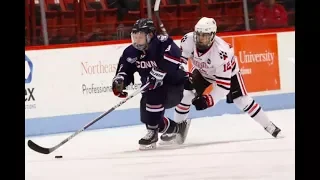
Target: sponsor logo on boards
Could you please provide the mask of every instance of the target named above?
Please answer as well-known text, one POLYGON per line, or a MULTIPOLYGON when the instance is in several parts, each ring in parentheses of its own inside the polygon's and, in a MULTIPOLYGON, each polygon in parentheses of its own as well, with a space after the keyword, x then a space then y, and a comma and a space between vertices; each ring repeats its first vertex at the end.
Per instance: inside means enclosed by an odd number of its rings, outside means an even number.
POLYGON ((36 88, 31 85, 32 83, 33 78, 34 68, 32 61, 25 55, 25 109, 35 109, 36 107, 36 100, 35 96, 36 92, 35 90, 36 88))

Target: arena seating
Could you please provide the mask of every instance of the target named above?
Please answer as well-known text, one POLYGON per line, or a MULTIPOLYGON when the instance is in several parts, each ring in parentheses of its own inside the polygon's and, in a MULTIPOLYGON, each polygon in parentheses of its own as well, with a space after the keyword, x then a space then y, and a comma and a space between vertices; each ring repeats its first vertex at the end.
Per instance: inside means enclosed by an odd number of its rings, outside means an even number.
MULTIPOLYGON (((125 27, 122 31, 128 34, 133 23, 140 17, 147 17, 147 8, 145 0, 140 0, 140 9, 128 11, 124 16, 123 20, 119 21, 117 17, 118 9, 108 7, 107 0, 44 0, 47 25, 50 44, 59 43, 85 42, 91 34, 96 34, 102 37, 103 40, 115 39, 120 24, 125 27)), ((219 32, 228 31, 238 31, 245 30, 244 21, 243 0, 161 0, 160 9, 160 16, 168 32, 172 35, 179 35, 192 30, 194 25, 201 16, 209 16, 215 18, 219 27, 219 32)), ((26 44, 31 45, 43 44, 43 37, 40 13, 40 5, 39 0, 25 0, 25 28, 26 44)), ((277 2, 285 6, 288 12, 289 20, 289 25, 294 26, 294 19, 295 15, 293 1, 291 0, 285 0, 277 2)), ((249 18, 250 24, 254 24, 253 11, 253 7, 261 1, 257 0, 248 0, 249 18)), ((155 0, 151 0, 152 7, 155 0)), ((122 38, 128 38, 127 35, 122 38)))

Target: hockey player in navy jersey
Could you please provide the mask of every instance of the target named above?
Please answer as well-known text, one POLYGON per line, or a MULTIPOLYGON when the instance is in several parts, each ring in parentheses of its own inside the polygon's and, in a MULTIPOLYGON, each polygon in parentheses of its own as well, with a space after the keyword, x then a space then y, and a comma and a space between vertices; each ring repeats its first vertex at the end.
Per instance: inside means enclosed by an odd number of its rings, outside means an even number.
POLYGON ((127 47, 120 58, 116 74, 113 80, 112 87, 114 95, 121 97, 126 97, 128 93, 124 91, 125 87, 134 82, 134 73, 138 72, 141 78, 140 79, 143 85, 149 83, 148 88, 142 93, 142 97, 140 101, 140 119, 146 126, 147 130, 147 134, 139 140, 140 149, 148 149, 155 148, 158 140, 158 133, 173 133, 177 135, 177 142, 183 143, 187 134, 190 120, 185 120, 180 123, 176 123, 168 118, 164 117, 165 110, 174 107, 179 104, 183 96, 183 92, 185 87, 185 83, 188 79, 188 75, 181 67, 181 63, 180 59, 181 53, 180 49, 168 35, 161 35, 156 33, 156 29, 152 20, 150 19, 138 19, 133 27, 131 34, 132 44, 127 47))

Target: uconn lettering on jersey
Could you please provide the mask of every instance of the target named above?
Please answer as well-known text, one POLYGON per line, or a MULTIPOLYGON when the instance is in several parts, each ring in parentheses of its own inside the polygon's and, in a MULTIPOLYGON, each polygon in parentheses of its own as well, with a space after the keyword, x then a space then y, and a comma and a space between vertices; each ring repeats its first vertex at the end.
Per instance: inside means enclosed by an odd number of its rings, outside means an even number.
POLYGON ((137 68, 143 69, 154 68, 152 67, 157 67, 157 65, 155 61, 136 61, 137 68))

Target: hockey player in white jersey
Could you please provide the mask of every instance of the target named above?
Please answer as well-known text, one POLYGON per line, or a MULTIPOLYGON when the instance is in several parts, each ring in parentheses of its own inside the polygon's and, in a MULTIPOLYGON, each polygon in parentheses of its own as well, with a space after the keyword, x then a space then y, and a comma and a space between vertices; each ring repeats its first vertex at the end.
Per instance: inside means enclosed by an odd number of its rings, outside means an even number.
MULTIPOLYGON (((239 69, 237 60, 234 54, 234 50, 232 46, 216 35, 217 27, 215 20, 212 18, 203 17, 196 23, 194 32, 187 33, 181 40, 182 60, 187 61, 189 57, 192 61, 193 66, 191 72, 191 83, 194 91, 184 90, 184 96, 180 104, 176 106, 174 116, 174 122, 181 122, 187 118, 192 103, 195 106, 196 110, 203 110, 215 106, 219 101, 225 97, 227 97, 227 103, 233 103, 240 109, 246 113, 263 127, 268 132, 274 137, 279 137, 280 129, 270 121, 260 105, 251 97, 247 93, 243 79, 239 69), (203 93, 207 87, 213 83, 213 89, 210 94, 204 95, 203 93)), ((163 134, 160 138, 164 141, 169 141, 174 138, 174 134, 163 134)))

